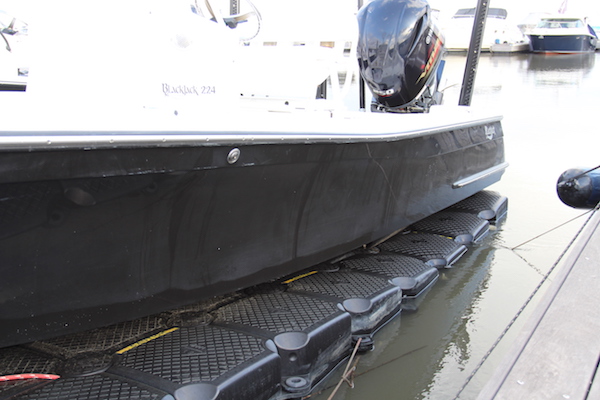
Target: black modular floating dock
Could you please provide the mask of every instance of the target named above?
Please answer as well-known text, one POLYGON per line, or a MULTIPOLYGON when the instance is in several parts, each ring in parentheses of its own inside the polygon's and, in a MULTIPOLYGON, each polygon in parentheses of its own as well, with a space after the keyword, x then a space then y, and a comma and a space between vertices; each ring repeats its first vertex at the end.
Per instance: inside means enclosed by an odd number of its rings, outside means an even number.
POLYGON ((302 398, 312 393, 325 378, 348 357, 358 344, 359 351, 369 351, 376 343, 376 332, 389 321, 404 312, 416 312, 426 293, 433 289, 439 276, 438 269, 449 268, 474 244, 487 234, 490 226, 503 218, 507 211, 508 200, 496 192, 483 191, 451 207, 416 223, 408 229, 371 248, 358 250, 327 264, 316 266, 294 276, 156 315, 76 334, 0 349, 0 400, 126 400, 132 399, 189 400, 256 399, 277 400, 302 398))

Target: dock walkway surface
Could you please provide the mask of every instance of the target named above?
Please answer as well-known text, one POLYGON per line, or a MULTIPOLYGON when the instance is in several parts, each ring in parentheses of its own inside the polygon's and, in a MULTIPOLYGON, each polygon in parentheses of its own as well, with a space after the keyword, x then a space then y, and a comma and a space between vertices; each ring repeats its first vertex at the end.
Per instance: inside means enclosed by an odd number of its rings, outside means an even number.
POLYGON ((501 399, 554 399, 587 400, 600 399, 600 374, 598 367, 600 356, 600 213, 597 207, 586 223, 579 237, 557 271, 552 283, 500 366, 478 396, 478 400, 501 399))

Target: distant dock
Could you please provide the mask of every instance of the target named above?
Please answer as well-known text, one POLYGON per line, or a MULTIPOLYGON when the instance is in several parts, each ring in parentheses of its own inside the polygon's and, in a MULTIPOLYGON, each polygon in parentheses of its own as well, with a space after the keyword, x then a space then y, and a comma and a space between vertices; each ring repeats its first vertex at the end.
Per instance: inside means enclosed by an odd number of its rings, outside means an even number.
POLYGON ((505 359, 479 395, 477 400, 502 399, 559 399, 582 400, 600 399, 600 374, 598 367, 600 356, 600 212, 597 208, 588 220, 580 236, 560 266, 549 289, 520 334, 505 359))

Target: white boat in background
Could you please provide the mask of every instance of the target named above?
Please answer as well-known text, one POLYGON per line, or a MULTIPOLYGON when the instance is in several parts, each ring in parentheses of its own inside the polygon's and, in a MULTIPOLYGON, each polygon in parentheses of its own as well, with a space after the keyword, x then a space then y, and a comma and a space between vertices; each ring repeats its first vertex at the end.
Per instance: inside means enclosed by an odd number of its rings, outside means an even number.
POLYGON ((524 40, 517 42, 511 42, 495 43, 490 46, 489 51, 492 53, 508 54, 517 53, 530 52, 529 41, 524 40))
POLYGON ((539 21, 538 25, 526 34, 529 38, 531 51, 537 53, 581 53, 594 52, 598 44, 598 37, 595 31, 587 22, 586 18, 575 16, 570 16, 562 15, 544 17, 539 21))
MULTIPOLYGON (((510 43, 519 43, 527 40, 518 27, 507 19, 508 13, 506 9, 500 8, 490 8, 488 12, 484 34, 481 49, 483 51, 490 51, 490 47, 495 44, 510 43)), ((475 18, 476 8, 460 8, 454 15, 442 28, 442 30, 446 38, 446 48, 450 51, 460 52, 465 51, 469 48, 473 25, 475 18)))

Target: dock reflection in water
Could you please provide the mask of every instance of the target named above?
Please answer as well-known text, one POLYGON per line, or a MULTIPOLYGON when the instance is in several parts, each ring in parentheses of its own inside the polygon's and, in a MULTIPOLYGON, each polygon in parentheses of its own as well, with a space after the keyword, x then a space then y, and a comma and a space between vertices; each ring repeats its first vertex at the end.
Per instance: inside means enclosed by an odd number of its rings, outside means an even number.
MULTIPOLYGON (((597 116, 600 111, 600 75, 595 70, 600 53, 581 55, 545 55, 537 54, 497 55, 481 54, 472 106, 495 110, 502 114, 507 158, 510 165, 501 182, 491 187, 509 199, 508 217, 480 243, 474 246, 453 268, 446 271, 414 314, 405 313, 376 334, 374 350, 360 357, 352 390, 344 385, 333 398, 339 400, 376 399, 474 399, 497 367, 546 288, 546 283, 536 290, 586 219, 580 218, 542 236, 538 236, 582 214, 582 210, 570 209, 559 200, 555 187, 558 176, 567 169, 580 166, 594 167, 598 164, 597 137, 600 132, 597 116), (510 329, 504 332, 518 314, 510 329)), ((457 104, 465 61, 465 56, 449 55, 444 76, 448 79, 444 104, 457 104)), ((332 388, 310 398, 322 400, 329 398, 332 388)), ((328 385, 335 385, 337 377, 333 377, 328 385)))

